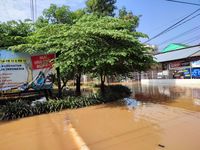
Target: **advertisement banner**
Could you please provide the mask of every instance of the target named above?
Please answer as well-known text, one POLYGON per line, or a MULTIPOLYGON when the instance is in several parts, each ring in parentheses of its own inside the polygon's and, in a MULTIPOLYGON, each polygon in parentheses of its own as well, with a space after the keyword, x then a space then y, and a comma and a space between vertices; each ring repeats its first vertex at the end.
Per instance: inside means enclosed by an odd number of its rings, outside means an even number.
POLYGON ((31 65, 30 56, 26 54, 22 53, 15 53, 11 51, 4 50, 0 50, 0 91, 5 91, 14 89, 17 90, 23 90, 28 84, 26 83, 31 82, 32 78, 31 69, 31 65))
POLYGON ((48 54, 46 55, 42 55, 32 56, 31 59, 32 63, 33 79, 32 88, 37 90, 40 89, 48 89, 52 88, 53 85, 51 80, 51 76, 53 73, 53 60, 55 57, 55 55, 53 54, 48 54))
POLYGON ((185 79, 190 79, 191 77, 190 68, 186 68, 184 69, 183 70, 183 74, 185 79))
POLYGON ((192 68, 192 78, 200 78, 200 68, 192 68))
POLYGON ((6 50, 0 50, 0 91, 6 91, 10 90, 15 91, 22 91, 30 89, 47 89, 52 88, 52 82, 50 79, 50 74, 52 74, 53 70, 53 64, 52 60, 53 58, 54 60, 55 56, 54 54, 31 56, 29 54, 23 53, 18 53, 6 50))

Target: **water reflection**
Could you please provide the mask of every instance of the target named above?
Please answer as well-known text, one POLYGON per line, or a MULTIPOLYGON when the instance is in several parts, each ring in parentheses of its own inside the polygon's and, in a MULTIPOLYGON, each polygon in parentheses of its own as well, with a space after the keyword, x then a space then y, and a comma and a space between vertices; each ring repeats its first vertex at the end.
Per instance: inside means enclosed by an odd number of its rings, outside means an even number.
POLYGON ((163 104, 185 108, 190 110, 199 111, 200 111, 200 87, 198 88, 193 88, 173 86, 159 85, 151 85, 153 86, 142 85, 138 83, 139 84, 132 84, 127 85, 133 92, 132 96, 131 97, 139 101, 144 102, 156 103, 163 104))

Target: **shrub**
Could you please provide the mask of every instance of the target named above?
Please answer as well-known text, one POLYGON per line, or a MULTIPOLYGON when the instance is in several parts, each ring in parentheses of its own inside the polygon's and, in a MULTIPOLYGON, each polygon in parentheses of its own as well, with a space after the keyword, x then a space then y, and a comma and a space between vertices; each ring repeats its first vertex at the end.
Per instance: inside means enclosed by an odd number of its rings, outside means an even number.
POLYGON ((111 86, 107 86, 105 89, 105 92, 102 96, 104 97, 105 101, 113 101, 121 99, 127 97, 129 97, 131 93, 131 91, 128 87, 121 85, 109 85, 111 86))
POLYGON ((31 105, 26 102, 21 100, 13 102, 10 102, 5 105, 2 110, 3 114, 2 116, 2 120, 9 120, 26 117, 26 116, 37 115, 46 113, 55 112, 65 109, 70 109, 86 107, 87 106, 99 104, 112 101, 121 99, 129 96, 131 92, 130 89, 124 86, 119 85, 111 86, 106 87, 105 94, 101 95, 102 94, 94 94, 84 97, 66 97, 65 99, 57 100, 51 100, 43 102, 36 102, 35 105, 31 105))
POLYGON ((32 109, 30 105, 29 105, 23 101, 17 101, 13 102, 10 102, 4 106, 3 105, 2 112, 3 110, 2 120, 10 120, 24 117, 33 115, 32 109))

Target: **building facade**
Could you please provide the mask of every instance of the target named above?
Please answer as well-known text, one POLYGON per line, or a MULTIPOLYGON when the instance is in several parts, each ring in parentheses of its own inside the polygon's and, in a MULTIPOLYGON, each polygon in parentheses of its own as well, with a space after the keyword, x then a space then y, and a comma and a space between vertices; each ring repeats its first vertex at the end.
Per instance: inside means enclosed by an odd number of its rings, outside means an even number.
POLYGON ((157 78, 166 79, 200 79, 200 45, 196 45, 198 46, 194 46, 180 49, 168 52, 162 53, 155 55, 155 60, 162 65, 162 69, 157 74, 157 78))

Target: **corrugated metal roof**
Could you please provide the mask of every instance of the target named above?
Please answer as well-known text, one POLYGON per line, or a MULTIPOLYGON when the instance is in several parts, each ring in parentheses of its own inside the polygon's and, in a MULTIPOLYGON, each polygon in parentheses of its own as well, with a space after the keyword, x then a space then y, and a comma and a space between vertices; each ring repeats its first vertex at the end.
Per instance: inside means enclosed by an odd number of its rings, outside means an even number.
POLYGON ((164 53, 158 54, 153 57, 155 57, 155 61, 160 62, 164 62, 176 60, 187 58, 200 51, 200 46, 194 46, 196 47, 192 47, 178 50, 164 53))

